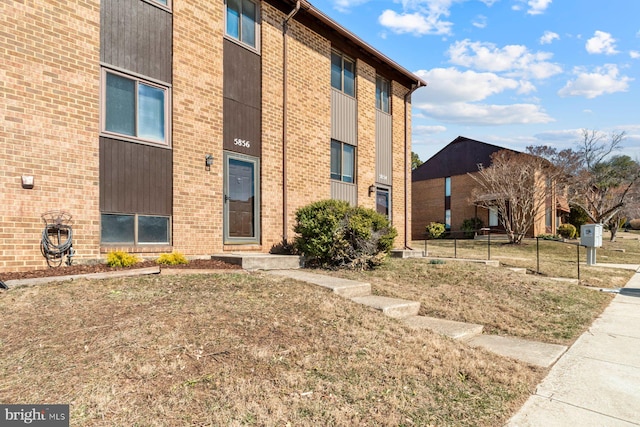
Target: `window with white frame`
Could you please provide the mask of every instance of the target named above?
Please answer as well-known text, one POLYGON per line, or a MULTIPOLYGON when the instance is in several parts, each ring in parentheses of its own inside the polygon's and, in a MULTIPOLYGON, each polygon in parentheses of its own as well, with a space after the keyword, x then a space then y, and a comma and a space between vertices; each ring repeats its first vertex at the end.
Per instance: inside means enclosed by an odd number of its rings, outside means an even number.
POLYGON ((169 96, 169 88, 146 80, 110 70, 104 69, 103 76, 104 87, 103 91, 103 132, 115 136, 122 136, 136 140, 158 144, 169 145, 169 125, 170 121, 169 96))
POLYGON ((133 245, 158 244, 170 244, 170 218, 167 216, 160 216, 129 214, 111 214, 103 213, 101 216, 101 244, 108 244, 133 245))
POLYGON ((381 111, 386 113, 390 113, 390 81, 380 76, 376 76, 376 108, 381 111))
POLYGON ((226 35, 231 38, 254 49, 258 49, 259 26, 258 17, 259 10, 256 2, 249 0, 226 0, 226 35))
POLYGON ((338 52, 333 51, 331 55, 331 83, 332 87, 350 96, 355 97, 355 62, 347 57, 338 52))
POLYGON ((445 180, 445 197, 450 197, 451 195, 451 177, 446 177, 445 180))
POLYGON ((494 227, 499 225, 499 220, 498 211, 497 207, 490 207, 489 210, 489 225, 490 227, 494 227))
POLYGON ((335 140, 331 140, 331 179, 349 183, 355 183, 355 146, 335 140))

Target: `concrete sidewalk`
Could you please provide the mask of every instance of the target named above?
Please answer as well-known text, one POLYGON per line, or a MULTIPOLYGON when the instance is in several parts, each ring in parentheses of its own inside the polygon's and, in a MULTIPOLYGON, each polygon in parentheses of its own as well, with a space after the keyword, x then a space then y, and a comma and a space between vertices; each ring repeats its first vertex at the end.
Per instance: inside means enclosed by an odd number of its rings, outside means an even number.
POLYGON ((551 427, 556 426, 605 427, 640 426, 640 273, 636 273, 603 313, 592 325, 556 363, 543 381, 521 409, 506 425, 510 427, 535 426, 551 427))

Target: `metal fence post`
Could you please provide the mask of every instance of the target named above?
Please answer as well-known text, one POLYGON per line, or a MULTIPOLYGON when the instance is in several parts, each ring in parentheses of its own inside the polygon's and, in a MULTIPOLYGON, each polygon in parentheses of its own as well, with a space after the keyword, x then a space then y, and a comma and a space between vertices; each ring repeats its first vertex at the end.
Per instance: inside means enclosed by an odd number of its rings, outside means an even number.
POLYGON ((490 250, 491 244, 491 229, 489 229, 488 234, 488 240, 487 238, 488 244, 488 258, 486 259, 490 260, 491 258, 491 254, 490 250))
POLYGON ((580 244, 576 244, 577 250, 577 266, 578 280, 580 283, 580 244))
POLYGON ((457 258, 457 238, 454 238, 454 258, 457 258))
POLYGON ((537 274, 540 274, 540 269, 539 264, 540 264, 539 245, 539 237, 536 237, 536 249, 537 267, 537 271, 536 269, 537 274))

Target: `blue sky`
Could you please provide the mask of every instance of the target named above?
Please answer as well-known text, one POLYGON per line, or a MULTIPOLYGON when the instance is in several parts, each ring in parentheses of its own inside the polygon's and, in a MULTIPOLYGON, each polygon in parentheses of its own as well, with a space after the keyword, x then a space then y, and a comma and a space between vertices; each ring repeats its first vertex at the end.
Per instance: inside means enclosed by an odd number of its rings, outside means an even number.
POLYGON ((429 86, 416 92, 413 97, 413 149, 424 161, 460 135, 521 151, 528 145, 549 145, 559 148, 577 147, 582 129, 593 129, 607 133, 625 131, 627 135, 622 152, 640 160, 640 0, 311 0, 313 5, 381 52, 428 82, 429 86))

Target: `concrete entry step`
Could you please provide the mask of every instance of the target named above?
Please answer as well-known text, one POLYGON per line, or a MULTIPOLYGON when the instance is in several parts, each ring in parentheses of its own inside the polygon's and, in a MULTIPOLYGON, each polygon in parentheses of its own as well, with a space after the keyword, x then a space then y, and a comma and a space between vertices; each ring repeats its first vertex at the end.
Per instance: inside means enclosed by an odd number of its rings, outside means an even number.
POLYGON ((241 266, 244 270, 269 270, 292 269, 300 269, 302 264, 301 257, 292 255, 280 255, 257 253, 231 253, 227 254, 218 254, 212 255, 212 259, 224 261, 233 264, 241 266))
POLYGON ((420 306, 419 302, 387 297, 371 295, 351 298, 354 302, 368 306, 380 311, 387 316, 395 318, 403 318, 413 316, 417 316, 420 306))
POLYGON ((409 258, 416 258, 423 257, 424 255, 424 251, 420 250, 410 249, 401 250, 403 249, 398 249, 396 250, 391 250, 390 255, 394 258, 400 258, 404 259, 409 258))
POLYGON ((406 325, 414 329, 428 329, 439 334, 447 336, 453 339, 461 340, 465 340, 482 334, 483 329, 483 325, 441 319, 422 316, 413 316, 402 319, 402 320, 406 325))
POLYGON ((301 270, 274 270, 267 272, 270 274, 282 276, 302 281, 330 289, 335 293, 346 298, 360 297, 370 295, 371 293, 371 285, 368 283, 345 279, 324 275, 312 273, 301 270))
POLYGON ((512 267, 508 267, 507 269, 512 271, 516 273, 523 274, 527 274, 527 270, 526 268, 512 267))
POLYGON ((517 338, 507 337, 492 335, 481 335, 470 339, 466 342, 471 346, 483 348, 491 352, 545 368, 551 366, 567 350, 566 346, 524 340, 517 338))

